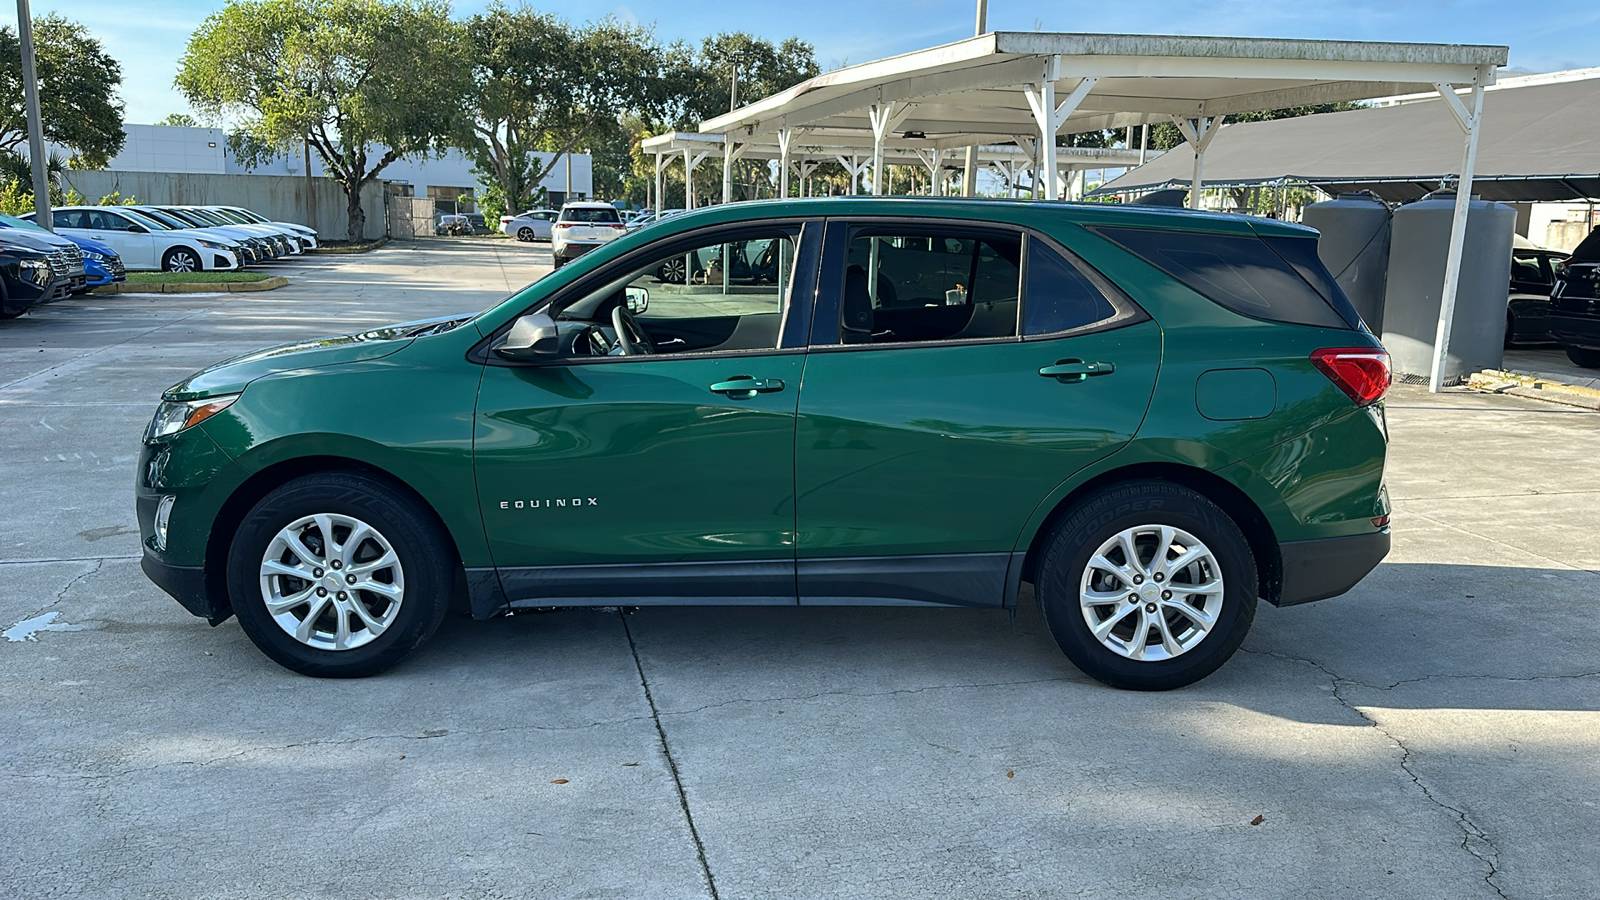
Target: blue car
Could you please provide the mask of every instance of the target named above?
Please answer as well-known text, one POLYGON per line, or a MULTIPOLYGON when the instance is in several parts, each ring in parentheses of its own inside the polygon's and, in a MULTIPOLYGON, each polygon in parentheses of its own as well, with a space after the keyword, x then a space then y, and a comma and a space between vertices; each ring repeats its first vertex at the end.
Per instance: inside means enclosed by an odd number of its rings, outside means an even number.
POLYGON ((81 253, 86 280, 70 289, 70 294, 79 295, 98 287, 124 281, 126 277, 124 265, 119 256, 112 248, 99 241, 75 235, 57 235, 31 222, 0 212, 0 228, 19 228, 31 233, 43 233, 54 243, 69 242, 77 247, 81 253))

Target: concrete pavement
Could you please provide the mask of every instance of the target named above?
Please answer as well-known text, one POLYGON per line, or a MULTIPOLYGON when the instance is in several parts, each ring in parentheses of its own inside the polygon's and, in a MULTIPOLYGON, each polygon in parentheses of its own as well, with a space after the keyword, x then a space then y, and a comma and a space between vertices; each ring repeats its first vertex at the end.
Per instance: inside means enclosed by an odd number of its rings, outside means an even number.
POLYGON ((0 895, 8 897, 527 897, 680 898, 1223 897, 1592 898, 1600 893, 1600 596, 1600 417, 1517 397, 1396 389, 1389 403, 1395 547, 1390 559, 1347 596, 1285 611, 1263 606, 1243 652, 1206 682, 1151 696, 1110 690, 1078 673, 1055 648, 1030 601, 1019 613, 899 609, 648 609, 631 615, 582 610, 480 622, 452 619, 423 651, 389 675, 357 682, 296 677, 265 659, 231 622, 211 630, 138 573, 130 467, 160 390, 198 366, 263 344, 482 307, 547 270, 548 250, 504 240, 394 243, 370 255, 290 264, 291 287, 257 295, 90 298, 54 304, 0 327, 0 446, 9 465, 0 516, 0 895))

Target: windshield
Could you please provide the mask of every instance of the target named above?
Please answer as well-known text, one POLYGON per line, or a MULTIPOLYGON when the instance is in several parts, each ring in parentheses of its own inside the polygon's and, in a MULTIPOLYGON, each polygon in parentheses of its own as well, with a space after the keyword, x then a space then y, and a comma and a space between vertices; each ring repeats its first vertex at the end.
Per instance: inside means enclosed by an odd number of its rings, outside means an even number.
POLYGON ((6 214, 0 213, 0 223, 4 223, 6 227, 20 228, 34 230, 48 233, 48 229, 39 226, 33 222, 22 219, 6 214))
POLYGON ((212 216, 220 219, 230 224, 253 224, 237 214, 225 209, 215 208, 208 208, 206 211, 212 216))
POLYGON ((228 224, 225 220, 204 209, 186 208, 185 210, 191 217, 200 221, 210 226, 224 226, 228 224))
POLYGON ((189 225, 177 219, 158 210, 141 208, 137 211, 142 215, 164 226, 168 229, 187 229, 189 225))
POLYGON ((143 212, 127 208, 118 208, 118 211, 132 220, 152 231, 164 231, 173 229, 143 212))
POLYGON ((268 224, 269 220, 254 212, 246 209, 238 208, 228 208, 227 210, 245 221, 257 224, 268 224))
POLYGON ((160 208, 160 212, 164 213, 169 217, 185 223, 183 227, 207 227, 205 223, 192 215, 186 210, 167 207, 169 208, 160 208))

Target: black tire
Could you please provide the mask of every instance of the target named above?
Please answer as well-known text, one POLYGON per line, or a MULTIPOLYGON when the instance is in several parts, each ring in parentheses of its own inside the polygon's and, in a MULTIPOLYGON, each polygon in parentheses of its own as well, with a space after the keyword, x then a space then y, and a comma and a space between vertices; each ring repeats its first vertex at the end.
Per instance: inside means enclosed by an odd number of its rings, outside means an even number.
MULTIPOLYGON (((1170 690, 1197 682, 1224 664, 1240 646, 1252 624, 1257 598, 1257 570, 1253 554, 1240 528, 1222 509, 1192 490, 1168 482, 1143 481, 1111 486, 1084 499, 1061 520, 1050 537, 1037 568, 1036 592, 1047 626, 1066 656, 1086 674, 1112 687, 1145 691, 1170 690), (1161 660, 1134 660, 1109 648, 1093 635, 1080 600, 1080 589, 1091 559, 1102 544, 1124 531, 1146 525, 1174 527, 1193 536, 1210 550, 1224 583, 1213 626, 1186 651, 1161 660)), ((1174 628, 1194 627, 1181 613, 1157 611, 1174 628)), ((1109 613, 1100 621, 1109 621, 1112 605, 1095 606, 1090 614, 1109 613)), ((1143 640, 1159 634, 1152 618, 1143 640)), ((1130 623, 1127 630, 1136 635, 1139 627, 1130 623)), ((1143 600, 1133 604, 1136 613, 1143 600)))
MULTIPOLYGON (((372 676, 395 665, 428 639, 446 616, 455 579, 456 562, 445 534, 429 512, 411 498, 378 480, 342 473, 306 475, 274 490, 256 504, 236 529, 227 560, 228 591, 233 608, 245 633, 267 656, 288 669, 308 676, 345 678, 372 676), (403 595, 386 629, 362 646, 344 650, 320 649, 301 642, 279 625, 268 611, 260 580, 264 555, 278 532, 303 517, 322 513, 352 517, 375 528, 392 549, 404 574, 403 595)), ((352 597, 377 599, 351 590, 352 597)))
POLYGON ((532 242, 534 239, 534 231, 529 227, 524 226, 517 231, 517 239, 522 242, 532 242))
POLYGON ((161 267, 163 271, 172 272, 195 272, 204 271, 203 260, 199 253, 187 247, 173 247, 164 254, 161 267))
POLYGON ((1589 368, 1600 368, 1600 350, 1589 349, 1567 346, 1565 350, 1569 360, 1580 367, 1589 368))

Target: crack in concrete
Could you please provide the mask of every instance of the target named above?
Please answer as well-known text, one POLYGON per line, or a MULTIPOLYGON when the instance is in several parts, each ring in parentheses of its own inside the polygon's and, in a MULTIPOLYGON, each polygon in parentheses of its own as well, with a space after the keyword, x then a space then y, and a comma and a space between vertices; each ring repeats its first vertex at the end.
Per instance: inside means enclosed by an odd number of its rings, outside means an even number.
POLYGON ((1349 701, 1342 693, 1343 686, 1352 685, 1377 689, 1376 686, 1343 677, 1315 660, 1267 651, 1240 648, 1242 652, 1306 665, 1326 675, 1331 680, 1333 697, 1344 707, 1365 721, 1397 747, 1401 754, 1399 764, 1401 768, 1426 799, 1437 807, 1454 815, 1456 825, 1462 834, 1460 848, 1488 868, 1483 881, 1501 897, 1509 900, 1509 896, 1495 880, 1501 873, 1499 868, 1500 850, 1485 830, 1476 824, 1465 810, 1441 800, 1424 782, 1412 764, 1412 751, 1400 738, 1380 724, 1374 717, 1349 701))
POLYGON ((738 698, 705 705, 691 709, 667 711, 661 713, 666 716, 676 716, 687 715, 725 706, 739 704, 762 704, 789 701, 802 701, 831 696, 842 696, 868 698, 913 694, 934 690, 972 689, 995 687, 1003 687, 1062 682, 1061 678, 1051 678, 981 683, 941 684, 874 692, 863 692, 843 690, 831 690, 802 695, 761 698, 738 698))
POLYGON ((671 751, 658 708, 640 658, 635 640, 628 624, 627 615, 619 609, 617 614, 628 642, 657 733, 661 749, 673 779, 680 805, 694 845, 698 862, 711 900, 720 900, 715 880, 684 789, 679 769, 671 751))

